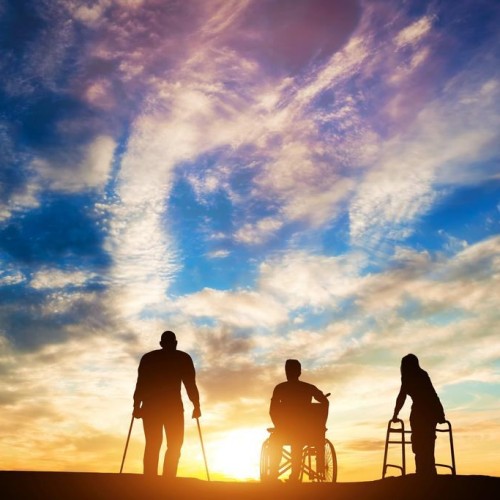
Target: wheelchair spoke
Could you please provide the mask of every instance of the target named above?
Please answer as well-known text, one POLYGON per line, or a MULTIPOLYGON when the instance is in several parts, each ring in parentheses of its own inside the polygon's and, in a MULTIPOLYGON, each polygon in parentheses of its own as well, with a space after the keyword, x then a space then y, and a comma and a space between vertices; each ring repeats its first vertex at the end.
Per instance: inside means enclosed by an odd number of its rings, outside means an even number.
MULTIPOLYGON (((316 482, 336 482, 337 478, 337 460, 335 450, 332 444, 328 439, 325 439, 322 447, 315 445, 307 445, 303 447, 299 473, 298 477, 299 481, 316 482)), ((272 475, 271 466, 271 449, 269 439, 262 444, 260 471, 261 480, 271 479, 272 475)), ((292 460, 291 449, 286 445, 282 447, 281 460, 278 469, 275 473, 279 479, 292 469, 292 460)))
POLYGON ((324 480, 328 482, 336 482, 337 478, 337 463, 336 454, 333 446, 331 442, 326 439, 325 442, 325 459, 324 480))

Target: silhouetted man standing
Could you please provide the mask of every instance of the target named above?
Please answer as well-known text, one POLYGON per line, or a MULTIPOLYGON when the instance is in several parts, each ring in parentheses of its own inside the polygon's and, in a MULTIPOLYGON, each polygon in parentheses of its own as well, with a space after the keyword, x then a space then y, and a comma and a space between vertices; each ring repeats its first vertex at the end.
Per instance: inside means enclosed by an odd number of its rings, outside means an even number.
POLYGON ((399 412, 403 406, 407 395, 411 397, 413 402, 410 415, 412 449, 415 455, 416 473, 420 475, 436 475, 434 451, 436 435, 436 424, 445 421, 444 411, 441 403, 426 371, 420 368, 418 358, 413 354, 408 354, 401 359, 401 388, 397 398, 393 416, 393 421, 397 419, 399 412))
POLYGON ((184 436, 184 411, 181 396, 181 382, 185 387, 189 398, 194 406, 192 418, 197 418, 201 416, 198 391, 195 378, 195 369, 191 358, 187 353, 177 350, 177 341, 174 332, 166 331, 162 334, 160 344, 162 349, 149 352, 142 357, 138 371, 138 377, 134 397, 134 417, 143 419, 145 437, 144 466, 144 475, 157 475, 159 455, 163 436, 163 429, 165 430, 167 445, 163 467, 163 476, 171 478, 176 476, 179 459, 184 436))
MULTIPOLYGON (((292 467, 289 481, 298 480, 300 469, 303 445, 308 444, 311 439, 318 440, 317 450, 323 450, 324 434, 329 404, 327 397, 314 385, 300 381, 301 365, 299 361, 294 359, 288 359, 285 364, 285 369, 287 381, 279 384, 274 388, 270 406, 270 416, 276 428, 270 436, 270 465, 271 479, 277 479, 282 453, 282 445, 287 444, 291 445, 292 467), (320 421, 314 423, 311 405, 313 399, 321 403, 321 416, 320 421)), ((324 464, 324 457, 320 452, 316 460, 319 460, 318 471, 324 464)))

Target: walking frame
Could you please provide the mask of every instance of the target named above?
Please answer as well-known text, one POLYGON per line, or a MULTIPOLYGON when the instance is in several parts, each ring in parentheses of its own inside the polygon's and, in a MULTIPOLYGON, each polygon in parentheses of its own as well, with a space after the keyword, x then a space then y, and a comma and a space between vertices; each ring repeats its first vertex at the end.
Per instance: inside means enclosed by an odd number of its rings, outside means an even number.
MULTIPOLYGON (((391 419, 388 423, 386 436, 382 474, 382 478, 386 477, 388 467, 389 468, 395 468, 401 471, 401 475, 406 475, 406 445, 411 444, 411 430, 405 430, 404 422, 400 419, 393 420, 391 419), (392 444, 397 445, 401 445, 401 450, 402 458, 401 465, 387 463, 389 445, 392 444), (391 434, 396 435, 395 437, 391 438, 391 434), (395 423, 396 427, 393 426, 395 423)), ((452 427, 450 422, 447 419, 444 423, 447 428, 442 428, 436 427, 436 433, 449 433, 449 440, 451 460, 451 465, 435 463, 436 467, 443 467, 451 470, 451 475, 456 475, 456 469, 454 448, 452 431, 452 427)))

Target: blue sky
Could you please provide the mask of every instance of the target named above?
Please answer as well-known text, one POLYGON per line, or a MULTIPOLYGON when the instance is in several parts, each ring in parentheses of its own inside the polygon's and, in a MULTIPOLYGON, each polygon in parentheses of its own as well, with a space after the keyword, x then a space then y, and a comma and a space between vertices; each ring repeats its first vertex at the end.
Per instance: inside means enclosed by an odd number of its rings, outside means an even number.
MULTIPOLYGON (((177 331, 180 348, 192 353, 198 369, 208 444, 219 477, 256 477, 258 471, 250 460, 237 470, 219 452, 233 439, 248 439, 250 449, 266 434, 268 400, 274 385, 282 380, 286 357, 302 360, 305 378, 332 394, 331 436, 343 461, 340 480, 377 478, 385 423, 391 414, 398 387, 400 357, 414 351, 431 375, 449 417, 456 426, 462 473, 499 474, 496 464, 500 345, 498 341, 499 199, 499 4, 493 0, 467 1, 185 0, 4 1, 0 2, 0 366, 3 413, 2 468, 113 470, 118 459, 140 355, 154 348, 163 329, 177 331), (487 429, 488 440, 478 440, 478 427, 487 429)), ((184 474, 203 474, 194 442, 187 441, 184 474)), ((138 430, 131 467, 139 471, 141 438, 138 430)))

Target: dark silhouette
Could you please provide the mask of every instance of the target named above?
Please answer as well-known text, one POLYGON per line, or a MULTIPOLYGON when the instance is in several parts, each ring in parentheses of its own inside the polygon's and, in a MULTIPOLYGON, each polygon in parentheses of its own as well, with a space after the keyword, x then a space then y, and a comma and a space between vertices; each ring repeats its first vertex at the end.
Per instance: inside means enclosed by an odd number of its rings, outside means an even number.
POLYGON ((279 483, 204 481, 193 478, 180 478, 173 482, 166 482, 159 478, 153 478, 145 481, 143 477, 133 474, 88 473, 80 472, 0 471, 0 491, 3 499, 68 500, 111 499, 124 500, 153 499, 232 500, 239 499, 252 500, 277 499, 348 500, 359 499, 382 500, 402 499, 406 500, 483 499, 492 499, 499 498, 500 488, 500 477, 469 475, 460 476, 438 475, 430 483, 419 480, 418 476, 413 475, 383 480, 376 480, 330 484, 297 484, 291 489, 279 483))
POLYGON ((163 476, 169 478, 176 477, 179 458, 184 436, 184 413, 181 395, 181 382, 185 387, 189 398, 194 406, 192 418, 199 418, 201 414, 199 400, 199 394, 195 379, 195 369, 191 358, 187 353, 176 350, 177 342, 175 334, 170 331, 166 331, 162 334, 160 344, 162 349, 149 352, 142 357, 139 367, 137 383, 134 395, 134 417, 143 419, 145 437, 144 466, 144 474, 153 476, 157 476, 159 455, 163 437, 163 430, 165 430, 167 445, 163 467, 163 476))
POLYGON ((416 472, 420 475, 436 475, 434 452, 436 435, 436 424, 445 422, 444 410, 430 379, 426 371, 420 368, 418 358, 413 354, 408 354, 401 359, 401 388, 397 398, 392 420, 396 423, 399 412, 405 403, 407 395, 411 397, 413 402, 410 415, 412 449, 415 455, 416 472))
POLYGON ((282 445, 289 444, 291 448, 291 465, 290 482, 299 480, 303 445, 316 441, 318 455, 316 458, 319 471, 324 467, 324 433, 329 404, 327 397, 315 386, 298 380, 301 374, 301 365, 298 360, 290 359, 285 362, 285 369, 287 381, 279 384, 274 389, 270 405, 270 415, 275 428, 269 439, 270 464, 270 472, 269 479, 277 479, 282 453, 282 445), (320 407, 320 417, 312 424, 311 412, 312 406, 320 407), (313 398, 321 404, 319 405, 311 405, 313 398))

